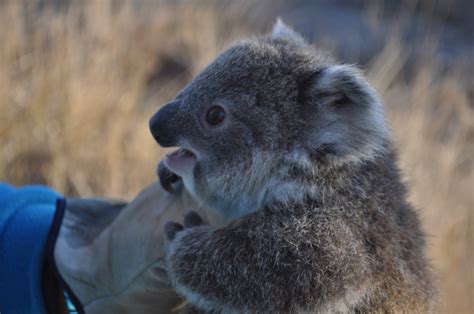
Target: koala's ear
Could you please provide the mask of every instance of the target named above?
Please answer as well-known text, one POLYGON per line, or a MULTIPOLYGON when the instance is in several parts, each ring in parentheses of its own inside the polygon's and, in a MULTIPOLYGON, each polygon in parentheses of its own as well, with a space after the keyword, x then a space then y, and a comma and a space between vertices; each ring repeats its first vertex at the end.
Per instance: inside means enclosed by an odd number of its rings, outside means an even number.
POLYGON ((277 39, 286 40, 294 43, 300 45, 306 45, 306 43, 302 36, 284 23, 279 17, 273 27, 273 29, 271 35, 272 38, 277 39))
POLYGON ((300 100, 309 104, 314 111, 314 127, 310 147, 318 153, 331 155, 345 159, 358 160, 372 157, 379 151, 385 149, 386 142, 389 137, 389 130, 385 120, 382 104, 372 88, 358 69, 348 65, 334 65, 318 70, 300 85, 300 100))

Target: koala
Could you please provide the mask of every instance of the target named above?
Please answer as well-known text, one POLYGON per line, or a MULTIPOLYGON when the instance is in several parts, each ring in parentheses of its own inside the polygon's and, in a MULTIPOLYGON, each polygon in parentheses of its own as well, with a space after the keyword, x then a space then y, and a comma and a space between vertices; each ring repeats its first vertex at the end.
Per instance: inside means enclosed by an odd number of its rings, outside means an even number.
POLYGON ((401 180, 395 152, 380 100, 361 72, 353 66, 342 64, 308 44, 300 35, 279 21, 271 34, 237 42, 221 54, 169 103, 160 109, 150 120, 151 133, 162 147, 180 147, 165 158, 158 169, 162 182, 169 191, 175 181, 180 180, 197 201, 226 218, 220 226, 205 225, 196 214, 187 215, 183 225, 171 221, 165 228, 170 241, 166 256, 166 266, 172 285, 189 303, 188 310, 206 313, 330 313, 430 312, 435 294, 430 267, 424 253, 425 241, 417 213, 407 201, 407 191, 401 180))

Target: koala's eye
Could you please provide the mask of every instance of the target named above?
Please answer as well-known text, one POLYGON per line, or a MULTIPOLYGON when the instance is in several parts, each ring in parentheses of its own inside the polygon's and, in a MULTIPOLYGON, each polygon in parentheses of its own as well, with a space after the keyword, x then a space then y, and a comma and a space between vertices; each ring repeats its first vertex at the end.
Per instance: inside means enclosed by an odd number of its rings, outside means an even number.
POLYGON ((212 106, 208 111, 206 114, 206 122, 213 126, 216 126, 220 124, 224 121, 226 115, 224 110, 222 107, 218 106, 212 106))

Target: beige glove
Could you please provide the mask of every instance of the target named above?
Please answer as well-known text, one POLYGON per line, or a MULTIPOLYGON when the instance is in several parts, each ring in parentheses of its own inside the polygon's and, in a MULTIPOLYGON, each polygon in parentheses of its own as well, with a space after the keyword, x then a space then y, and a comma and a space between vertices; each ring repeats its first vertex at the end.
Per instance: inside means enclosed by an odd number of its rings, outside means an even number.
POLYGON ((177 309, 182 301, 170 286, 164 268, 164 247, 165 241, 164 226, 167 221, 180 221, 185 213, 191 209, 196 211, 205 219, 212 222, 207 212, 198 206, 184 189, 174 194, 164 191, 157 182, 146 189, 129 204, 98 200, 68 199, 64 216, 54 250, 54 258, 59 273, 80 301, 86 313, 170 313, 177 309))

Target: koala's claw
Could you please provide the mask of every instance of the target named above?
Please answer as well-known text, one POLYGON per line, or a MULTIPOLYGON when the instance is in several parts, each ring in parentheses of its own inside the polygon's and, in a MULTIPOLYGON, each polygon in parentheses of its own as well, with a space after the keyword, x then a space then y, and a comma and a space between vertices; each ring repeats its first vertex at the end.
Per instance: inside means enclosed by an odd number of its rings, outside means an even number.
POLYGON ((194 211, 191 211, 185 215, 184 220, 184 226, 187 228, 195 227, 203 224, 202 218, 194 211))
POLYGON ((181 224, 174 222, 171 221, 166 223, 164 229, 165 229, 165 233, 168 239, 169 240, 173 240, 178 232, 182 231, 184 228, 181 224))
POLYGON ((158 171, 157 171, 160 183, 163 188, 170 193, 174 194, 176 192, 172 184, 180 180, 181 178, 177 175, 172 172, 165 166, 163 162, 160 162, 159 166, 158 167, 158 171))
POLYGON ((203 225, 203 221, 201 217, 194 211, 190 211, 185 215, 184 220, 184 226, 181 224, 171 221, 167 222, 164 227, 166 236, 168 240, 173 240, 178 232, 182 231, 186 228, 190 228, 195 227, 202 225, 203 225))

